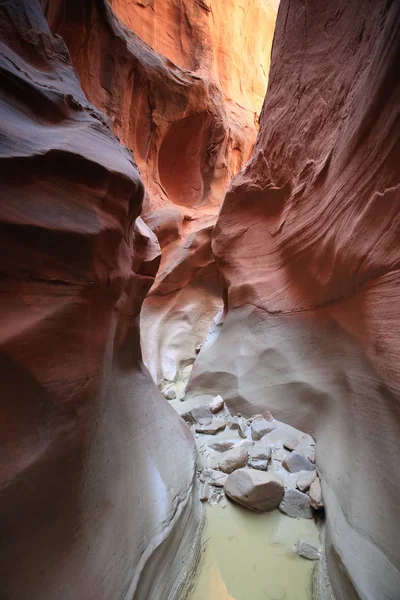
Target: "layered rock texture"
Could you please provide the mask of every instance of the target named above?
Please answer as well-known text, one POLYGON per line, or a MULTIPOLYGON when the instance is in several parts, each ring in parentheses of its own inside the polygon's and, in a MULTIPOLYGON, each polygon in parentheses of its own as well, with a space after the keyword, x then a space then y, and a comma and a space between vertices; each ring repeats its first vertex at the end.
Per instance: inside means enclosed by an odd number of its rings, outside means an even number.
POLYGON ((260 131, 252 159, 231 186, 220 213, 212 244, 223 281, 226 317, 218 338, 200 353, 192 373, 190 396, 207 398, 221 391, 229 406, 247 415, 270 408, 276 417, 317 436, 317 461, 327 513, 325 556, 316 583, 317 595, 339 599, 396 600, 400 593, 400 551, 398 540, 400 478, 398 471, 400 429, 399 322, 398 316, 399 290, 400 91, 398 73, 400 61, 400 4, 383 0, 360 0, 323 3, 282 0, 278 15, 268 91, 260 122, 260 131))
MULTIPOLYGON (((188 565, 200 519, 193 505, 194 445, 186 425, 168 405, 152 381, 141 360, 138 319, 141 302, 153 282, 161 256, 157 240, 139 216, 144 189, 130 151, 120 145, 103 116, 84 96, 62 37, 52 35, 38 2, 33 0, 0 3, 0 61, 1 267, 1 369, 0 542, 0 596, 6 600, 122 600, 175 597, 190 569, 188 565)), ((74 8, 77 41, 84 30, 93 45, 91 74, 103 92, 108 84, 100 70, 101 44, 108 42, 95 31, 82 29, 81 10, 88 10, 92 2, 74 8)), ((114 40, 127 50, 125 41, 116 35, 114 40)))
POLYGON ((65 41, 87 97, 110 118, 113 130, 123 144, 133 150, 146 190, 142 218, 157 236, 162 250, 161 267, 141 313, 144 359, 159 387, 187 378, 198 348, 206 336, 212 318, 222 306, 222 292, 218 273, 211 250, 211 234, 223 196, 233 176, 241 170, 251 153, 256 137, 258 115, 265 94, 271 46, 278 0, 229 1, 197 2, 190 0, 124 1, 59 0, 48 4, 46 12, 52 31, 61 35, 65 41))

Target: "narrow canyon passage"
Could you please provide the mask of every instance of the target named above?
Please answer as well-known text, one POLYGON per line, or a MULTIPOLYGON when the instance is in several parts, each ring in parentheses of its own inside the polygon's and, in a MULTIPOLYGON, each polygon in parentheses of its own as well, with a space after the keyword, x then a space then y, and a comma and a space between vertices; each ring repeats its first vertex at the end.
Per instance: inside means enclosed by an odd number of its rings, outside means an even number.
POLYGON ((0 600, 400 600, 399 496, 400 416, 399 322, 400 80, 400 1, 392 0, 83 0, 5 0, 0 3, 0 264, 1 429, 0 488, 0 600))

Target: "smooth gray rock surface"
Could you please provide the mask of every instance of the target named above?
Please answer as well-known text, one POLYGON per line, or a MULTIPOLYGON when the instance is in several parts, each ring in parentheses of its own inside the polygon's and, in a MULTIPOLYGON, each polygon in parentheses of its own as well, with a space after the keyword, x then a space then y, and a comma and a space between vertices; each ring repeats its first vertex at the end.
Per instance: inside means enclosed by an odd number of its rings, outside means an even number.
POLYGON ((245 507, 258 512, 267 512, 277 508, 282 499, 284 491, 284 487, 281 480, 274 475, 248 468, 244 468, 235 471, 228 477, 224 487, 225 492, 228 497, 245 507))
POLYGON ((280 511, 290 517, 295 518, 312 518, 313 514, 309 496, 295 489, 287 489, 279 506, 280 511))

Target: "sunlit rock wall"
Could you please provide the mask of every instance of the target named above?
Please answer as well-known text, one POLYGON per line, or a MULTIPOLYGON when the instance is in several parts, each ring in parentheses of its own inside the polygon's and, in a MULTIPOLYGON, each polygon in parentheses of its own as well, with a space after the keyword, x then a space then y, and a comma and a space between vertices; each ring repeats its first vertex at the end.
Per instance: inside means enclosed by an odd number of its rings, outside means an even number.
POLYGON ((144 190, 130 151, 120 145, 100 112, 85 98, 62 39, 52 36, 37 0, 19 0, 0 4, 0 179, 1 276, 0 292, 1 401, 0 506, 0 596, 6 600, 124 600, 175 597, 189 572, 199 518, 193 506, 194 445, 187 427, 165 402, 141 361, 138 318, 141 303, 153 281, 161 257, 156 238, 139 217, 144 190))
POLYGON ((141 314, 144 357, 153 377, 161 387, 168 381, 182 380, 208 330, 210 321, 222 306, 221 287, 211 248, 211 234, 222 199, 232 178, 244 165, 252 152, 257 130, 257 117, 265 91, 277 2, 253 0, 244 12, 242 3, 232 3, 224 9, 218 1, 208 8, 206 3, 169 0, 156 2, 83 1, 49 2, 46 13, 53 31, 61 34, 67 43, 73 63, 79 73, 83 88, 90 101, 109 116, 113 130, 122 142, 133 150, 146 190, 142 217, 158 237, 162 250, 161 266, 141 314))
POLYGON ((400 587, 400 548, 398 542, 400 476, 397 467, 400 456, 399 290, 400 154, 400 85, 398 75, 400 60, 400 3, 381 0, 327 3, 283 0, 279 9, 268 92, 261 116, 261 127, 252 160, 233 183, 225 199, 213 237, 213 248, 225 288, 227 316, 217 340, 200 353, 192 373, 190 395, 204 398, 220 392, 232 407, 247 415, 269 408, 277 417, 314 434, 317 439, 317 458, 327 510, 326 571, 321 568, 316 582, 317 598, 333 594, 337 599, 398 600, 400 587))

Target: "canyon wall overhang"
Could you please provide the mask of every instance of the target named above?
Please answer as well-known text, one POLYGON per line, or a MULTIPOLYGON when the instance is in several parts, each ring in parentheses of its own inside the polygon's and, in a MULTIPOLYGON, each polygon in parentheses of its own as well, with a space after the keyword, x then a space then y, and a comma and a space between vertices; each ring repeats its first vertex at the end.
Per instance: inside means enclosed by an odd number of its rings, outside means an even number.
POLYGON ((201 352, 194 366, 189 395, 206 398, 220 392, 231 407, 249 415, 267 408, 279 418, 314 434, 317 440, 317 459, 327 511, 326 572, 315 581, 322 598, 330 593, 338 599, 398 600, 400 587, 400 556, 397 532, 400 523, 399 492, 400 387, 399 350, 400 251, 399 240, 400 204, 400 3, 383 0, 363 0, 331 2, 281 0, 276 29, 268 90, 260 121, 260 131, 252 159, 228 191, 214 232, 213 248, 225 291, 227 316, 217 340, 201 352))
POLYGON ((187 426, 165 402, 142 363, 138 324, 140 306, 155 277, 160 259, 160 248, 154 235, 139 217, 144 189, 130 151, 120 145, 101 113, 85 98, 62 37, 52 35, 37 0, 18 0, 0 5, 0 78, 1 252, 0 314, 2 446, 0 461, 0 595, 8 600, 109 600, 124 600, 174 597, 185 581, 200 519, 193 504, 194 444, 187 426))

